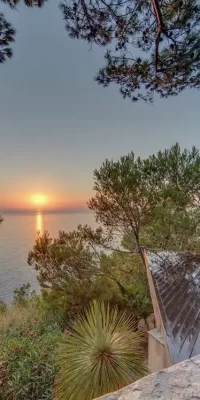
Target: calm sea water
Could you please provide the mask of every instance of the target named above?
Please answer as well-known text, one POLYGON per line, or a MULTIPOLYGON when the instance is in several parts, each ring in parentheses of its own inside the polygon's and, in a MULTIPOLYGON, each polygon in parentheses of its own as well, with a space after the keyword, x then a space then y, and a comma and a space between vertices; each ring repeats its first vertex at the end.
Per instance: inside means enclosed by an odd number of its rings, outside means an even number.
POLYGON ((78 224, 89 224, 94 227, 94 220, 92 215, 88 213, 43 214, 38 212, 38 213, 26 215, 18 214, 3 214, 4 220, 0 227, 0 298, 9 303, 12 301, 13 294, 13 290, 25 283, 30 282, 33 289, 38 291, 39 288, 36 277, 36 273, 27 263, 27 258, 28 252, 32 249, 35 239, 37 231, 43 232, 44 230, 48 230, 52 237, 57 236, 59 230, 63 230, 68 231, 76 229, 78 224))

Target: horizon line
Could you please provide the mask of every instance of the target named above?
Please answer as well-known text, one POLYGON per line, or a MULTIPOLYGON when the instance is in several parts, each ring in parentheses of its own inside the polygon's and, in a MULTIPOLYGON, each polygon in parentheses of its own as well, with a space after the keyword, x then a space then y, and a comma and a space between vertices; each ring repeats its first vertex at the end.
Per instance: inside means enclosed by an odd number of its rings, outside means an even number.
POLYGON ((69 207, 67 208, 62 208, 56 209, 58 208, 46 209, 18 209, 8 208, 2 209, 0 207, 0 215, 7 214, 24 214, 33 213, 35 214, 40 213, 44 214, 53 213, 86 213, 91 211, 86 207, 76 207, 78 208, 73 207, 69 207))

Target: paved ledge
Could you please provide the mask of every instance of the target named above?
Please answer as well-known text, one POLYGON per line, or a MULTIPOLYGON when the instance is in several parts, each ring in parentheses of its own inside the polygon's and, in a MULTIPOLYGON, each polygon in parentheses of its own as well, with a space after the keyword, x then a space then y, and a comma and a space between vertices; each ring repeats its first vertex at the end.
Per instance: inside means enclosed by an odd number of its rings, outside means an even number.
POLYGON ((167 369, 160 371, 141 379, 138 381, 124 388, 117 392, 106 395, 100 398, 102 400, 196 400, 200 399, 200 354, 192 359, 184 361, 167 369))

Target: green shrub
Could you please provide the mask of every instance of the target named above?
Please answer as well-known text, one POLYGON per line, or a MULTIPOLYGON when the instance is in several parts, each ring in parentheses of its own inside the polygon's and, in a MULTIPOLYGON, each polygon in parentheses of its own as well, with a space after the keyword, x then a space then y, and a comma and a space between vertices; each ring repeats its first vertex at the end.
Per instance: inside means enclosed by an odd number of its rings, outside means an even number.
MULTIPOLYGON (((122 252, 114 251, 111 253, 100 251, 96 242, 93 242, 94 237, 89 228, 79 226, 78 230, 68 233, 64 232, 60 232, 57 238, 52 239, 47 232, 43 235, 38 237, 33 248, 28 257, 28 263, 36 269, 41 286, 49 289, 43 290, 43 295, 50 308, 54 308, 69 321, 78 313, 82 312, 88 305, 91 300, 107 301, 118 306, 132 308, 134 313, 140 315, 147 315, 153 309, 149 306, 151 302, 150 298, 145 269, 140 256, 127 252, 122 252)), ((130 244, 125 236, 122 242, 122 246, 129 250, 130 244)))
POLYGON ((126 287, 126 295, 128 303, 133 309, 138 317, 147 317, 151 312, 152 314, 153 310, 151 299, 149 292, 148 284, 144 284, 146 282, 137 280, 137 281, 130 282, 126 287))
POLYGON ((52 312, 52 310, 63 319, 69 323, 78 315, 82 313, 92 300, 96 299, 96 300, 109 302, 112 305, 117 305, 120 309, 126 306, 127 301, 122 295, 117 285, 111 279, 103 277, 98 277, 92 282, 89 281, 82 284, 73 280, 67 284, 65 289, 60 290, 55 288, 50 291, 43 291, 43 297, 46 305, 52 312))
POLYGON ((121 284, 124 290, 124 296, 123 294, 124 302, 126 307, 131 308, 136 316, 141 316, 145 317, 149 315, 153 310, 146 271, 141 259, 138 255, 113 252, 111 255, 104 256, 104 262, 103 266, 107 273, 112 273, 121 284))
POLYGON ((2 360, 7 364, 6 373, 6 387, 4 387, 4 391, 1 395, 3 399, 13 399, 26 400, 30 399, 35 400, 43 399, 47 400, 53 399, 52 388, 53 382, 58 369, 55 358, 55 353, 57 349, 58 345, 61 340, 61 335, 59 331, 55 329, 52 329, 40 335, 35 331, 27 330, 27 335, 12 337, 5 335, 1 336, 1 354, 2 360))
POLYGON ((44 300, 49 309, 53 310, 65 320, 69 322, 78 314, 82 313, 92 300, 105 301, 121 309, 127 308, 132 310, 135 316, 147 316, 153 311, 146 271, 139 257, 131 254, 113 253, 109 256, 105 255, 102 259, 101 267, 103 276, 97 276, 91 281, 77 282, 73 279, 67 281, 65 287, 63 284, 62 289, 54 287, 49 291, 42 290, 44 300), (119 287, 113 276, 122 286, 123 292, 119 287))
POLYGON ((0 378, 2 385, 0 385, 0 399, 5 400, 52 400, 53 396, 52 389, 55 376, 58 371, 58 367, 56 361, 56 352, 59 344, 62 340, 61 326, 60 321, 55 314, 46 309, 41 299, 37 297, 33 300, 26 301, 26 305, 14 305, 1 315, 0 326, 0 365, 3 365, 2 370, 4 375, 0 378))
POLYGON ((1 315, 0 322, 0 334, 5 334, 11 336, 20 336, 24 334, 27 329, 31 329, 36 330, 41 334, 48 329, 54 328, 61 330, 63 329, 63 321, 60 316, 55 313, 54 311, 47 308, 41 298, 37 297, 32 301, 27 302, 26 306, 13 305, 12 307, 8 308, 6 312, 1 315))
POLYGON ((14 290, 13 304, 21 306, 25 306, 29 300, 33 300, 36 296, 36 292, 35 291, 31 291, 31 287, 30 283, 26 283, 28 284, 23 284, 21 287, 14 290))
POLYGON ((0 299, 0 314, 5 313, 7 310, 8 306, 7 305, 4 301, 0 299))

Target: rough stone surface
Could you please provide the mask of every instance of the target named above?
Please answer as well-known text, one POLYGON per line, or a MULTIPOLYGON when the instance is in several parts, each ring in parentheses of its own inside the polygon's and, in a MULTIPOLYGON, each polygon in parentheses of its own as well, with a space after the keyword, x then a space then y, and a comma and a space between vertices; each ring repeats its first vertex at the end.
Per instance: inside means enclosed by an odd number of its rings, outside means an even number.
POLYGON ((148 329, 146 322, 144 318, 141 318, 138 322, 138 331, 147 331, 148 329))
POLYGON ((124 388, 117 392, 106 395, 100 398, 102 400, 196 400, 200 399, 200 354, 192 359, 184 361, 167 369, 158 372, 148 376, 124 388))
POLYGON ((151 322, 147 323, 148 332, 149 331, 155 328, 155 324, 152 322, 151 322))
POLYGON ((151 314, 146 318, 146 322, 148 329, 149 330, 156 328, 155 327, 155 317, 153 312, 152 314, 151 314))

